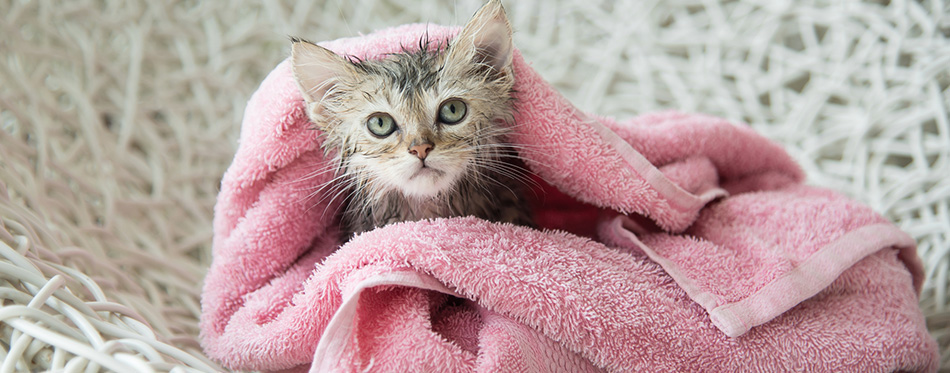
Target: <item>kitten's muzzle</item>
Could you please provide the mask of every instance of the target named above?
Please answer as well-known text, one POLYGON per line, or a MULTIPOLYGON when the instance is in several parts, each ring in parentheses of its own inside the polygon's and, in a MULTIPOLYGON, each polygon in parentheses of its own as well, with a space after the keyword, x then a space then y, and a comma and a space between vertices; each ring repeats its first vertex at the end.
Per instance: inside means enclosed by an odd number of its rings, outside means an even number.
POLYGON ((416 142, 412 142, 414 143, 409 147, 409 153, 417 156, 420 160, 424 160, 429 152, 434 148, 434 144, 426 142, 421 144, 416 144, 416 142))

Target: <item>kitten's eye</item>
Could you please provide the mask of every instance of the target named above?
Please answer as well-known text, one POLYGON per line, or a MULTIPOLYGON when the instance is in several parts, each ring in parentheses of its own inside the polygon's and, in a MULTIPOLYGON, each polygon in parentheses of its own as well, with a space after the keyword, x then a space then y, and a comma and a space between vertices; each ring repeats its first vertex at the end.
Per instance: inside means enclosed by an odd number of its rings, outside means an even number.
POLYGON ((465 116, 467 108, 465 103, 463 101, 456 99, 452 99, 447 101, 446 101, 440 106, 439 113, 439 121, 446 124, 454 124, 460 122, 465 116))
POLYGON ((369 131, 375 136, 379 138, 384 138, 393 133, 396 129, 396 125, 394 120, 389 114, 381 113, 377 113, 372 115, 367 119, 366 124, 369 131))

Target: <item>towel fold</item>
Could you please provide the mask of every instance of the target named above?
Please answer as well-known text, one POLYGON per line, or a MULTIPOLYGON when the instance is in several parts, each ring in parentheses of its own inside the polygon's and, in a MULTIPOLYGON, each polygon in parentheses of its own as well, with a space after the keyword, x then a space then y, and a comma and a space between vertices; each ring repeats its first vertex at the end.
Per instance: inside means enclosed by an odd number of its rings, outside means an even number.
MULTIPOLYGON (((464 217, 394 224, 364 233, 339 246, 336 200, 311 195, 315 187, 333 179, 332 171, 319 173, 328 163, 308 120, 286 60, 269 75, 247 105, 238 152, 224 177, 215 213, 214 258, 203 290, 201 327, 204 351, 231 368, 267 370, 418 370, 533 371, 888 370, 935 371, 938 347, 926 330, 916 301, 923 276, 914 241, 871 209, 828 190, 802 185, 803 172, 780 147, 748 129, 711 116, 663 112, 621 121, 580 112, 533 71, 516 50, 514 58, 517 127, 511 139, 537 180, 532 206, 540 230, 464 217)), ((337 53, 370 59, 413 47, 424 34, 432 41, 448 40, 458 29, 427 25, 411 25, 321 44, 337 53)))

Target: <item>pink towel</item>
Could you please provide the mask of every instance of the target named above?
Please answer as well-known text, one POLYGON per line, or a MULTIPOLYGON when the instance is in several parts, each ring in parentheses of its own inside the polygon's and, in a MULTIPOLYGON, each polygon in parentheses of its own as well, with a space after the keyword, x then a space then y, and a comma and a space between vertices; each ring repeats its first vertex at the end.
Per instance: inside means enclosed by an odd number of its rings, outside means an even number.
MULTIPOLYGON (((782 149, 748 129, 714 117, 667 112, 618 121, 581 112, 548 85, 516 52, 513 62, 517 94, 515 143, 526 145, 520 154, 539 182, 533 207, 540 230, 467 218, 400 223, 365 232, 339 247, 334 204, 310 192, 333 175, 315 172, 327 164, 285 60, 266 78, 247 106, 238 152, 223 181, 215 211, 214 260, 205 282, 202 303, 203 346, 208 355, 235 369, 319 371, 737 371, 807 370, 812 371, 931 371, 937 369, 937 344, 927 333, 917 302, 923 271, 912 239, 868 208, 831 191, 802 185, 803 173, 782 149)), ((429 25, 410 25, 321 44, 335 52, 368 59, 415 46, 423 34, 436 41, 449 39, 458 30, 429 25)))

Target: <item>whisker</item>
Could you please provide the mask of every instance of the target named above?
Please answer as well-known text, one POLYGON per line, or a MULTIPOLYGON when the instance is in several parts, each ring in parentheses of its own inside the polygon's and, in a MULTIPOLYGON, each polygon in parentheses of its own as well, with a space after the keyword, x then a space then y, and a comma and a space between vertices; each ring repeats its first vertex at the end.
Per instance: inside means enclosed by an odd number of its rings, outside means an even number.
MULTIPOLYGON (((345 205, 347 200, 353 196, 349 192, 351 188, 343 187, 338 190, 330 199, 325 206, 321 217, 325 218, 328 210, 330 206, 334 206, 334 201, 342 195, 344 196, 340 204, 336 206, 335 214, 339 209, 339 208, 345 205)), ((322 202, 326 197, 324 197, 315 206, 322 202)))
MULTIPOLYGON (((510 167, 506 164, 491 164, 487 162, 482 164, 483 168, 488 169, 495 173, 507 178, 514 182, 521 183, 531 191, 538 190, 543 190, 543 188, 538 182, 531 178, 527 174, 516 168, 510 167)), ((494 180, 500 183, 504 183, 499 180, 494 180)))
POLYGON ((303 202, 310 199, 316 195, 321 194, 326 187, 336 185, 338 184, 340 180, 343 180, 349 176, 347 173, 338 174, 331 179, 321 184, 311 187, 297 188, 296 191, 301 191, 313 188, 313 191, 310 193, 303 199, 296 201, 298 203, 303 202))
MULTIPOLYGON (((294 180, 282 181, 281 183, 286 185, 289 184, 296 184, 311 180, 332 171, 335 173, 338 172, 338 166, 331 162, 321 167, 317 168, 294 180)), ((300 190, 307 189, 310 187, 306 187, 301 189, 294 189, 299 191, 300 190)))

